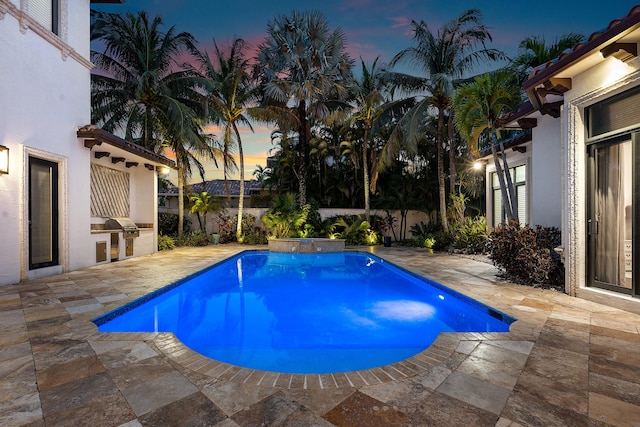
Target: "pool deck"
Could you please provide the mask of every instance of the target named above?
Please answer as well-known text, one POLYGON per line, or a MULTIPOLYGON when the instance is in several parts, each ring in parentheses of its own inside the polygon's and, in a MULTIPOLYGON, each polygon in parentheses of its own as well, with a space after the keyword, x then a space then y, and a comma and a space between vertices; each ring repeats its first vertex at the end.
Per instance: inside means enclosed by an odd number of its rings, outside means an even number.
POLYGON ((509 333, 443 333, 428 349, 411 359, 378 369, 331 375, 286 375, 240 368, 201 357, 167 333, 119 334, 98 333, 91 319, 251 246, 213 245, 200 248, 180 248, 17 285, 0 287, 0 426, 212 426, 453 426, 640 426, 640 315, 556 293, 497 280, 493 265, 449 255, 430 255, 419 249, 376 247, 374 252, 387 260, 422 274, 517 318, 509 333))

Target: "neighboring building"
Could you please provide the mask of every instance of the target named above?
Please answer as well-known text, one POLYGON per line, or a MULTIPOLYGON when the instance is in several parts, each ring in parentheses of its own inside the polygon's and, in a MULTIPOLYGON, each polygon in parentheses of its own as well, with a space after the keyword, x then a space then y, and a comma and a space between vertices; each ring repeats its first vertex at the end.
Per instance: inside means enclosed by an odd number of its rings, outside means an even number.
MULTIPOLYGON (((147 254, 157 251, 157 166, 175 167, 172 161, 90 126, 90 55, 90 0, 0 0, 0 125, 0 158, 8 152, 8 173, 0 174, 0 286, 61 273, 117 259, 147 254), (130 235, 140 234, 126 242, 121 225, 129 222, 125 219, 113 225, 107 223, 110 217, 125 217, 138 226, 130 235)), ((93 1, 91 3, 122 3, 116 0, 93 1)))
MULTIPOLYGON (((566 290, 568 294, 634 311, 640 312, 640 214, 640 59, 637 52, 640 39, 640 5, 632 8, 627 15, 610 23, 606 29, 592 34, 586 42, 566 51, 557 59, 534 69, 524 84, 531 106, 509 116, 507 125, 532 129, 532 142, 522 145, 519 152, 509 151, 510 167, 524 165, 525 194, 530 224, 560 225, 564 242, 559 250, 563 255, 566 271, 566 290)), ((491 202, 490 189, 487 204, 491 202)))
MULTIPOLYGON (((240 192, 240 180, 226 180, 229 187, 229 197, 227 198, 226 186, 224 179, 217 179, 185 186, 185 198, 194 193, 207 192, 220 200, 221 207, 226 215, 233 217, 237 216, 237 210, 240 192)), ((255 216, 258 221, 264 212, 270 207, 271 191, 262 187, 262 182, 254 180, 245 180, 244 190, 243 213, 255 216)), ((158 212, 178 214, 178 187, 171 187, 164 190, 160 190, 158 194, 158 212)), ((185 208, 185 216, 190 222, 190 230, 200 230, 200 218, 195 214, 191 214, 185 208)), ((207 233, 219 232, 217 221, 215 221, 216 213, 208 213, 207 233)))
MULTIPOLYGON (((217 179, 185 186, 185 197, 193 193, 207 192, 213 196, 219 198, 224 206, 228 208, 237 208, 239 200, 240 190, 240 180, 227 180, 227 185, 223 179, 217 179), (227 198, 226 184, 229 188, 229 197, 227 198)), ((158 195, 158 203, 160 212, 170 212, 177 213, 178 209, 178 187, 170 187, 164 190, 159 190, 158 195)), ((263 195, 268 196, 270 190, 262 188, 262 182, 254 180, 245 180, 243 208, 260 207, 265 206, 252 206, 252 197, 263 195)))

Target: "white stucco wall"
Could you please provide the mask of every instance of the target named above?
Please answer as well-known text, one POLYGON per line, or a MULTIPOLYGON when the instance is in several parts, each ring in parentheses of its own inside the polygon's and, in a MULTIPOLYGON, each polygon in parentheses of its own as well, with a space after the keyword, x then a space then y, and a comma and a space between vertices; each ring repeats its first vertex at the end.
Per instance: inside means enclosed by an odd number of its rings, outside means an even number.
POLYGON ((566 191, 563 208, 565 212, 563 227, 563 243, 565 251, 566 279, 566 293, 640 312, 640 305, 621 294, 586 287, 587 215, 586 170, 586 129, 584 110, 588 106, 640 85, 640 58, 624 63, 613 58, 608 58, 572 79, 572 89, 565 94, 563 132, 564 160, 567 172, 563 178, 566 191))
POLYGON ((562 229, 561 203, 562 199, 562 173, 563 167, 561 153, 561 119, 545 115, 538 119, 538 123, 532 132, 531 158, 529 169, 529 193, 530 197, 529 212, 530 224, 548 227, 554 226, 562 229))
MULTIPOLYGON (((87 66, 88 56, 83 62, 62 54, 59 42, 57 47, 31 29, 20 29, 14 9, 0 21, 0 100, 0 144, 10 148, 10 174, 0 176, 0 235, 4 237, 0 250, 0 284, 11 284, 28 278, 28 196, 26 176, 29 154, 59 163, 60 266, 62 270, 72 270, 89 265, 96 250, 90 251, 88 235, 90 231, 89 218, 89 153, 76 138, 76 127, 90 122, 90 71, 87 66)), ((73 12, 66 15, 65 21, 69 32, 69 49, 88 53, 89 0, 73 1, 73 12)))

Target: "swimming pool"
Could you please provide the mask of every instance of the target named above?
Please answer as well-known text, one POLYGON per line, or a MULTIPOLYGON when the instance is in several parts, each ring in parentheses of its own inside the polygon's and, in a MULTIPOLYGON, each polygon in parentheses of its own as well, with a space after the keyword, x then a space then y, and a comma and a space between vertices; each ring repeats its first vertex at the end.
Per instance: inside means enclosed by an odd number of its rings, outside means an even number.
POLYGON ((428 279, 417 276, 371 254, 354 252, 313 254, 298 254, 246 251, 95 319, 95 323, 101 332, 173 332, 185 345, 210 358, 249 368, 288 373, 329 373, 367 369, 392 363, 411 357, 428 347, 441 332, 506 332, 515 319, 428 279))

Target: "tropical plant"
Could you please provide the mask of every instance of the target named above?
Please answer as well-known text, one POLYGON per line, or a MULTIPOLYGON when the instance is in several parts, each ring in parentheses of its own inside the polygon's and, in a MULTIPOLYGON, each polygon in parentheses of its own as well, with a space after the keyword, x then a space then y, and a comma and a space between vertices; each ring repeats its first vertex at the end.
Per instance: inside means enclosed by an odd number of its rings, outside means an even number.
POLYGON ((158 249, 159 251, 166 250, 170 250, 174 248, 175 246, 175 240, 171 237, 166 235, 160 234, 158 236, 158 249))
POLYGON ((341 239, 345 239, 345 244, 350 245, 356 245, 369 244, 371 238, 370 235, 370 225, 363 214, 359 216, 339 218, 334 224, 334 231, 341 239))
POLYGON ((205 234, 207 231, 207 227, 206 223, 207 219, 207 214, 211 212, 218 212, 221 208, 221 202, 218 198, 205 191, 194 194, 190 198, 190 213, 197 213, 200 224, 201 229, 205 234), (200 221, 201 217, 204 221, 200 221))
POLYGON ((261 221, 268 233, 268 238, 276 238, 297 237, 297 232, 303 230, 306 223, 311 208, 309 204, 299 207, 295 194, 291 193, 286 193, 275 199, 273 202, 272 208, 263 214, 261 221))
POLYGON ((209 243, 209 239, 206 233, 205 233, 200 230, 195 230, 197 231, 187 232, 175 239, 176 246, 207 246, 209 243))
POLYGON ((378 176, 378 166, 377 153, 375 149, 370 149, 370 140, 376 136, 380 127, 391 122, 394 114, 399 114, 413 104, 413 99, 409 98, 388 102, 385 98, 385 90, 386 84, 381 70, 376 68, 378 59, 376 58, 369 69, 361 59, 362 76, 354 82, 355 110, 351 117, 350 123, 361 123, 364 129, 364 135, 362 139, 362 162, 365 218, 370 222, 370 194, 375 193, 378 176))
POLYGON ((544 227, 537 225, 534 229, 527 227, 521 227, 515 223, 499 225, 489 236, 489 256, 493 262, 503 273, 508 279, 522 284, 547 287, 564 291, 564 269, 560 257, 553 249, 561 244, 561 231, 554 227, 544 227))
MULTIPOLYGON (((175 153, 178 172, 179 201, 183 199, 183 185, 191 174, 191 164, 196 165, 202 177, 205 171, 197 157, 215 159, 216 152, 210 139, 203 134, 198 118, 201 112, 201 95, 198 91, 193 72, 180 68, 176 61, 179 55, 194 48, 194 37, 187 32, 177 33, 173 26, 166 32, 161 31, 162 21, 159 16, 150 21, 145 12, 122 15, 92 11, 91 40, 104 47, 104 52, 92 51, 90 57, 99 70, 91 75, 92 85, 91 90, 92 122, 111 132, 123 133, 125 139, 159 153, 166 147, 175 153)), ((183 234, 184 208, 180 203, 178 234, 183 234)))
POLYGON ((348 94, 345 84, 350 78, 352 62, 346 50, 344 33, 339 29, 330 32, 326 17, 318 11, 293 11, 290 16, 280 15, 267 22, 267 38, 259 47, 253 74, 260 81, 264 105, 269 107, 255 110, 252 115, 261 120, 275 122, 286 133, 288 128, 297 132, 297 149, 299 156, 296 174, 299 181, 299 201, 301 206, 306 205, 307 189, 307 172, 309 149, 309 142, 311 134, 310 117, 322 122, 329 117, 328 101, 341 100, 348 94))
POLYGON ((390 78, 406 91, 413 92, 418 91, 427 92, 423 99, 403 117, 389 141, 390 146, 385 152, 394 155, 402 145, 408 153, 415 153, 418 141, 423 133, 422 125, 431 106, 437 107, 437 158, 440 216, 444 230, 448 231, 448 221, 446 215, 446 194, 444 164, 445 114, 448 109, 451 115, 450 105, 455 83, 480 60, 492 60, 501 59, 505 56, 498 50, 486 48, 485 43, 492 40, 487 27, 481 23, 482 16, 479 10, 471 9, 446 24, 434 34, 425 22, 412 21, 413 39, 416 45, 405 49, 395 55, 391 62, 392 67, 404 60, 418 67, 426 76, 421 77, 391 72, 390 78), (479 45, 481 49, 476 50, 479 45))
POLYGON ((456 112, 455 119, 456 126, 460 133, 471 145, 473 151, 477 152, 478 142, 481 134, 486 131, 491 141, 491 151, 502 194, 504 210, 509 221, 518 221, 515 191, 512 181, 502 139, 498 138, 496 129, 499 125, 498 119, 500 115, 511 110, 518 104, 520 99, 517 90, 511 86, 513 80, 507 71, 499 71, 494 73, 487 73, 477 77, 471 82, 464 84, 458 89, 453 104, 456 112), (498 158, 497 146, 499 146, 502 158, 502 166, 498 158))
POLYGON ((517 55, 512 61, 509 68, 514 70, 514 74, 518 76, 517 84, 519 86, 526 80, 531 69, 538 66, 546 63, 560 56, 562 52, 573 47, 578 44, 584 42, 585 37, 581 34, 575 33, 566 33, 555 39, 551 43, 547 43, 544 37, 536 36, 529 36, 522 40, 518 46, 519 50, 517 55))
POLYGON ((222 143, 224 156, 223 169, 227 197, 230 196, 228 181, 228 175, 232 166, 230 152, 233 146, 237 147, 239 160, 239 181, 240 185, 239 194, 236 237, 240 242, 242 234, 242 222, 245 191, 244 164, 244 155, 241 137, 238 126, 242 125, 253 131, 252 126, 246 115, 247 108, 256 100, 256 91, 248 71, 249 65, 246 55, 247 47, 243 39, 234 38, 227 52, 219 48, 214 38, 215 62, 206 51, 193 50, 198 65, 197 70, 203 77, 202 83, 207 92, 206 99, 209 114, 208 118, 222 127, 222 143))

